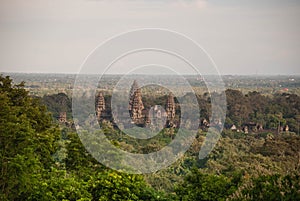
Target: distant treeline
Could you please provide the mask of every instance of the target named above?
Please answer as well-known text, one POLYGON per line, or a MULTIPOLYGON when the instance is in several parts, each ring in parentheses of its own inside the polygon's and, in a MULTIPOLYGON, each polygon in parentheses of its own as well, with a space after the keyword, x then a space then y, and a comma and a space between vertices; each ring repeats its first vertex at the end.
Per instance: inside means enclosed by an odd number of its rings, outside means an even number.
MULTIPOLYGON (((225 128, 231 129, 234 124, 237 130, 242 130, 245 125, 256 125, 260 127, 260 129, 267 130, 282 131, 284 127, 288 127, 290 131, 299 134, 300 110, 300 98, 297 94, 283 93, 277 93, 273 95, 263 95, 255 91, 244 94, 241 91, 232 89, 227 89, 226 92, 227 108, 225 126, 225 128)), ((46 95, 42 97, 42 101, 47 107, 50 112, 52 112, 54 118, 58 119, 60 112, 66 112, 69 120, 72 120, 72 99, 63 93, 57 93, 59 94, 46 95)), ((201 118, 202 122, 205 118, 209 123, 209 118, 211 111, 211 97, 207 92, 201 95, 197 94, 196 96, 198 101, 201 118)), ((167 99, 167 95, 156 97, 151 96, 151 94, 143 94, 143 102, 146 108, 156 105, 160 105, 165 106, 167 99)), ((105 94, 106 113, 111 114, 111 95, 105 94)), ((82 103, 81 107, 83 112, 82 116, 86 115, 84 113, 86 105, 84 100, 86 97, 82 97, 82 103)), ((177 101, 176 113, 180 113, 180 108, 178 105, 178 101, 177 101)), ((249 128, 249 132, 253 132, 257 130, 249 128)), ((108 115, 109 119, 112 115, 108 115)))

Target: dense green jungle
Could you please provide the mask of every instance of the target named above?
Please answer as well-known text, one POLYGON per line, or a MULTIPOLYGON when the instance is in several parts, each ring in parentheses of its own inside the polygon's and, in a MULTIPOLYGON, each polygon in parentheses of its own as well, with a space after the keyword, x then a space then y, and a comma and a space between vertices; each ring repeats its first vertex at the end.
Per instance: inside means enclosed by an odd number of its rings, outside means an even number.
MULTIPOLYGON (((199 152, 204 141, 210 124, 209 119, 211 112, 211 97, 204 87, 196 87, 196 95, 201 116, 197 126, 197 134, 192 144, 182 157, 170 166, 153 173, 143 174, 132 174, 113 170, 101 164, 88 152, 78 136, 76 121, 72 116, 72 100, 82 101, 82 111, 85 111, 84 97, 72 97, 72 85, 73 75, 57 75, 31 76, 27 74, 0 75, 0 200, 67 200, 71 201, 76 200, 127 200, 195 201, 250 200, 300 200, 300 93, 300 77, 276 77, 272 78, 264 77, 253 78, 228 76, 224 78, 227 107, 225 122, 221 137, 210 154, 203 159, 199 160, 199 152)), ((161 149, 173 140, 179 128, 175 126, 165 126, 156 137, 145 140, 134 139, 127 136, 116 126, 111 114, 110 102, 111 98, 110 88, 118 78, 112 77, 102 89, 106 112, 98 122, 104 131, 106 136, 115 147, 131 153, 150 153, 161 149)), ((142 91, 142 101, 146 109, 154 105, 166 106, 168 94, 148 92, 145 87, 142 91)), ((174 102, 176 111, 175 121, 180 122, 180 108, 177 98, 174 102)), ((197 82, 196 78, 190 78, 189 83, 197 82)), ((89 125, 91 120, 84 122, 89 125)), ((136 161, 137 165, 143 165, 136 161)))

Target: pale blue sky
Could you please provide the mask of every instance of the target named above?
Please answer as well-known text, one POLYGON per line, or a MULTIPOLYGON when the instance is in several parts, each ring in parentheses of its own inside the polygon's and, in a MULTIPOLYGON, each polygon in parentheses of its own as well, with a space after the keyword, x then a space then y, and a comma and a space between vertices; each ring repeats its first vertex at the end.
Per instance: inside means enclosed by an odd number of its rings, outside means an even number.
POLYGON ((293 0, 247 0, 184 0, 178 1, 172 0, 67 0, 0 0, 0 72, 31 72, 76 73, 80 70, 80 66, 91 51, 106 39, 117 34, 134 29, 153 27, 168 29, 182 33, 196 41, 208 52, 218 66, 219 71, 223 74, 300 74, 300 1, 293 0))

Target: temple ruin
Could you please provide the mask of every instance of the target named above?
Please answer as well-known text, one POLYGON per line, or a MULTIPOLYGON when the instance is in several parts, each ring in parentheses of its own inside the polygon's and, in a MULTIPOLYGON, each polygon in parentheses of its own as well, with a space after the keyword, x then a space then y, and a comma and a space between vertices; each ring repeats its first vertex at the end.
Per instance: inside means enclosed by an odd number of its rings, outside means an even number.
MULTIPOLYGON (((155 117, 159 119, 165 117, 166 119, 165 127, 176 127, 175 118, 175 103, 173 94, 171 93, 168 95, 165 107, 165 110, 161 111, 156 104, 153 108, 152 114, 150 114, 151 107, 145 107, 142 98, 142 94, 141 90, 138 85, 137 81, 135 80, 132 85, 129 93, 128 110, 130 117, 129 123, 144 127, 151 126, 151 118, 155 117)), ((111 115, 111 109, 105 107, 105 99, 102 92, 99 92, 96 98, 96 102, 95 107, 97 118, 99 122, 105 119, 105 120, 112 121, 116 127, 118 120, 118 114, 111 115)), ((125 110, 121 108, 120 111, 124 111, 125 110)))
POLYGON ((102 92, 99 92, 96 98, 96 113, 98 121, 102 120, 101 119, 101 116, 103 112, 105 109, 105 100, 103 95, 102 92))
POLYGON ((137 88, 134 92, 132 96, 130 98, 129 109, 130 115, 132 119, 132 123, 139 124, 137 125, 144 124, 145 124, 145 118, 143 114, 144 106, 142 100, 141 92, 139 88, 137 88))
POLYGON ((175 127, 174 121, 175 117, 175 104, 174 97, 172 93, 169 93, 167 100, 166 107, 167 119, 166 126, 169 127, 175 127))
POLYGON ((66 112, 60 112, 59 117, 58 119, 60 123, 66 123, 67 121, 67 116, 66 112))

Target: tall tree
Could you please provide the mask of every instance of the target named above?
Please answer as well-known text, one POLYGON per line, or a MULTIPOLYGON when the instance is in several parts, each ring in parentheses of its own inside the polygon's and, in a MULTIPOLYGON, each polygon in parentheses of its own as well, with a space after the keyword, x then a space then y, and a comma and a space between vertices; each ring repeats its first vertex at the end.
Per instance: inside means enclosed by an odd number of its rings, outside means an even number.
POLYGON ((13 84, 12 80, 8 76, 4 77, 0 74, 0 171, 0 200, 16 200, 28 195, 38 180, 41 172, 44 168, 48 168, 52 161, 52 155, 55 151, 55 141, 59 138, 60 134, 59 130, 52 124, 50 115, 47 112, 45 107, 40 104, 37 100, 29 96, 27 91, 24 88, 24 83, 17 84, 13 84))

